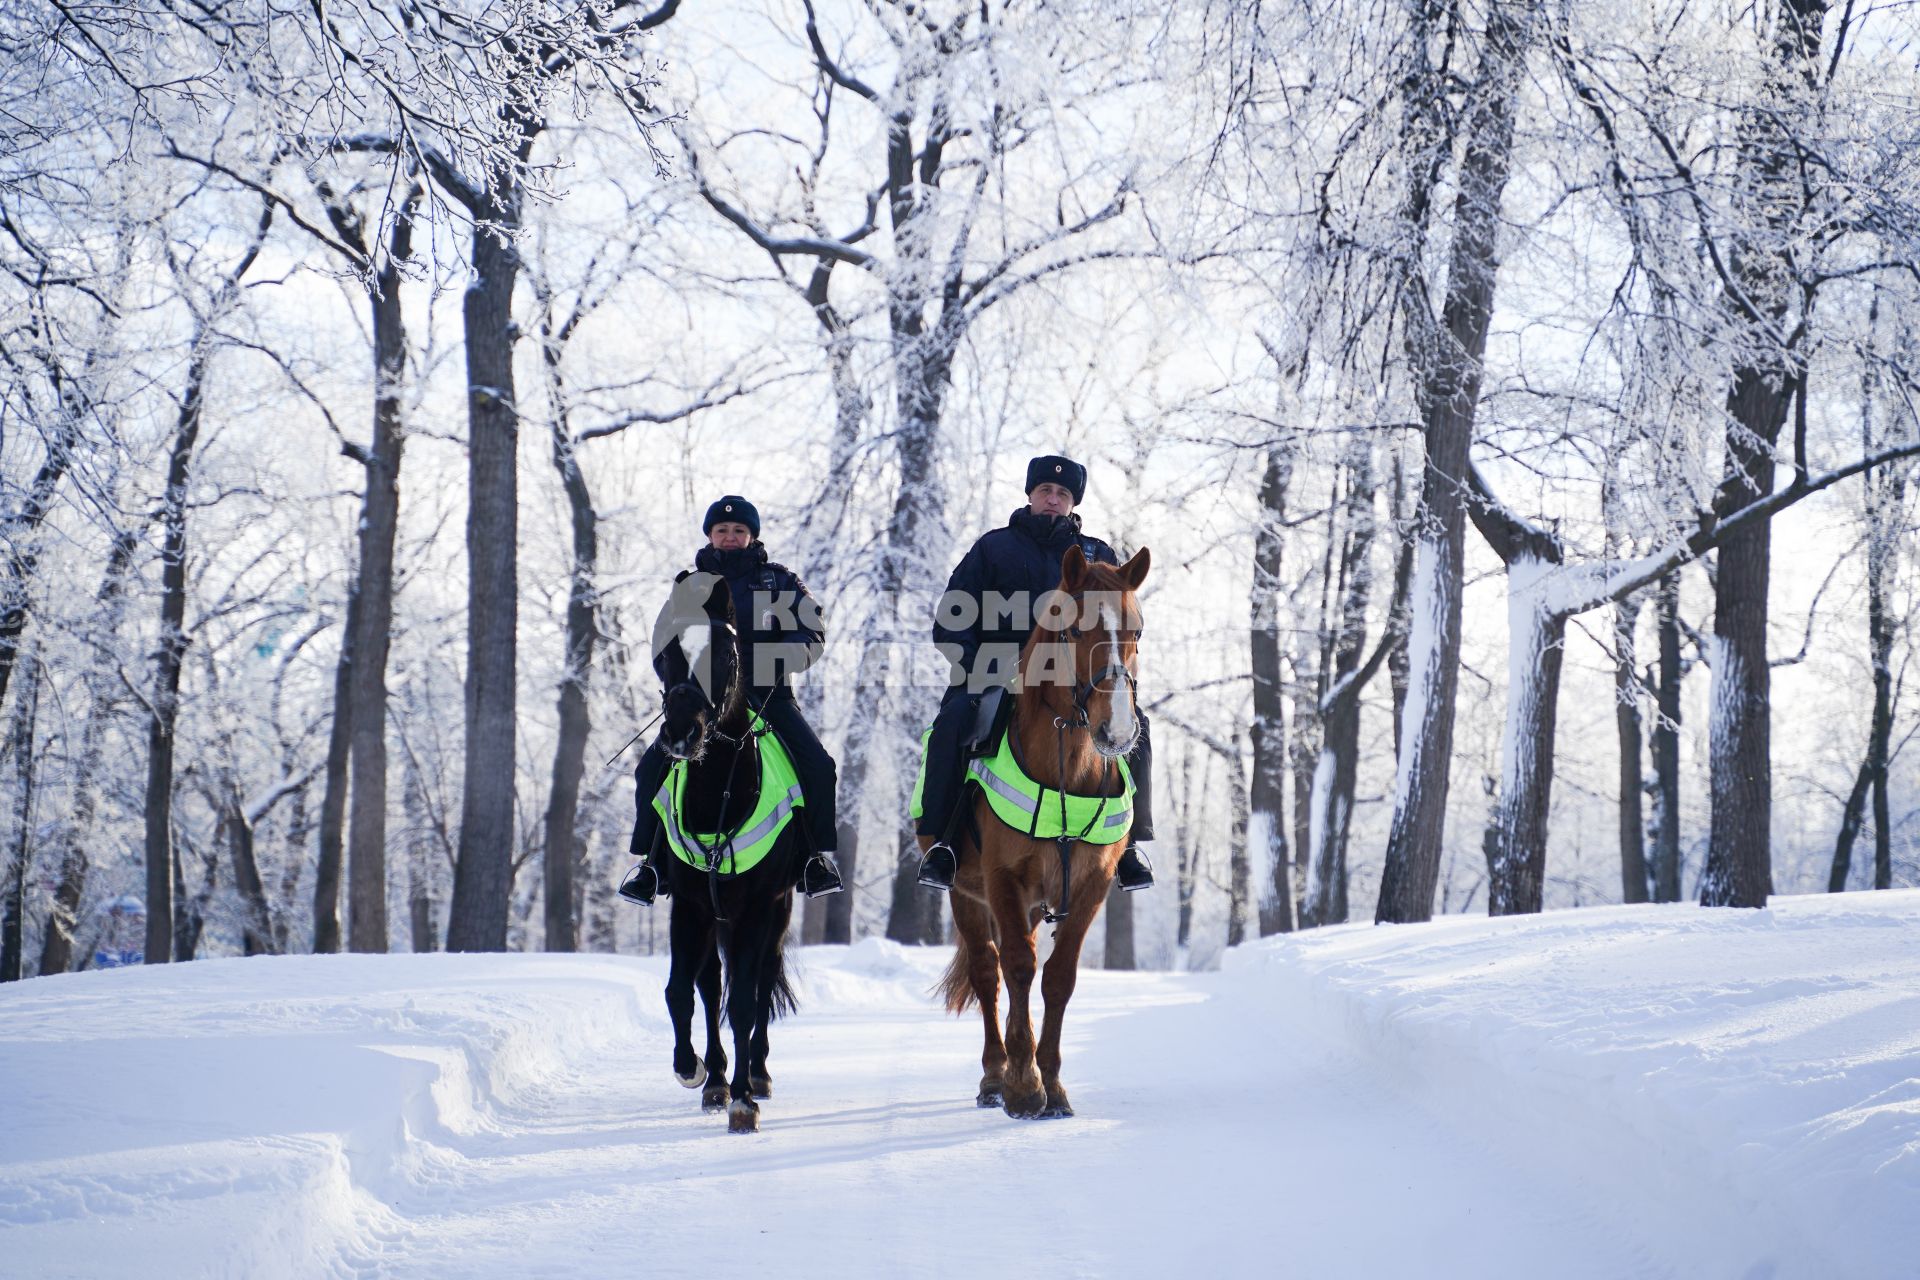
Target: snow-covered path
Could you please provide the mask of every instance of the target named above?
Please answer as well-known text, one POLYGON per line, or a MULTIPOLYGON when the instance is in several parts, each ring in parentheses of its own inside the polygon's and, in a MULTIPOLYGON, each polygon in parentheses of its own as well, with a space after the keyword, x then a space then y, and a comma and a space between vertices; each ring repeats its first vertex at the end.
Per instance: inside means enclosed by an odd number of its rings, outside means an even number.
POLYGON ((1066 1076, 1079 1116, 1025 1124, 973 1106, 979 1023, 938 1013, 925 993, 946 954, 868 943, 801 952, 803 1011, 777 1027, 761 1134, 734 1138, 670 1077, 660 961, 589 957, 342 957, 218 962, 29 982, 0 996, 0 1275, 977 1276, 989 1269, 1060 1275, 1762 1276, 1904 1274, 1920 1232, 1874 1211, 1920 1191, 1920 895, 1878 895, 1872 905, 1755 936, 1756 916, 1672 908, 1559 913, 1529 922, 1454 921, 1402 931, 1350 929, 1241 949, 1221 974, 1084 974, 1067 1027, 1066 1076), (1650 1000, 1650 987, 1701 992, 1715 958, 1744 943, 1762 943, 1796 974, 1816 955, 1866 970, 1854 983, 1812 974, 1766 999, 1764 974, 1722 1007, 1650 1000), (1716 1079, 1748 1099, 1755 1130, 1731 1146, 1662 1122, 1663 1106, 1716 1079), (1851 1039, 1844 1048, 1727 1055, 1728 1026, 1746 1016, 1768 1043, 1830 1024, 1851 1039), (1694 951, 1692 966, 1608 985, 1586 976, 1666 945, 1694 951), (1866 1216, 1812 1240, 1791 1208, 1843 1196, 1866 1216), (1733 1168, 1771 1142, 1785 1153, 1767 1182, 1733 1168), (1812 1112, 1804 1122, 1751 1091, 1759 1081, 1812 1112), (1632 1009, 1643 1013, 1615 1042, 1592 1034, 1632 1009), (1721 1045, 1704 1051, 1703 1007, 1721 1045))

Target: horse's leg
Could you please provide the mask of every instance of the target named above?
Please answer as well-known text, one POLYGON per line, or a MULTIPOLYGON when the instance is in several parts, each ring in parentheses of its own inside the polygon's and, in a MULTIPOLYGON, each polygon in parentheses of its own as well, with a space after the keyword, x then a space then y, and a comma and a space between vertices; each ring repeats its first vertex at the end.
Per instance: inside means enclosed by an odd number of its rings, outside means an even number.
POLYGON ((1099 911, 1111 879, 1111 873, 1081 882, 1068 916, 1057 927, 1053 948, 1041 977, 1044 1016, 1036 1057, 1045 1091, 1044 1117, 1065 1117, 1074 1114, 1065 1089, 1060 1080, 1060 1044, 1065 1010, 1077 983, 1077 968, 1084 939, 1099 911))
POLYGON ((727 1104, 727 1074, 728 1060, 720 1030, 722 970, 715 933, 710 928, 707 939, 705 961, 696 978, 706 1020, 705 1085, 702 1095, 702 1105, 704 1110, 718 1110, 727 1104))
POLYGON ((1007 1062, 1003 1075, 1003 1105, 1007 1115, 1025 1118, 1039 1115, 1045 1105, 1045 1093, 1034 1059, 1035 1044, 1030 1011, 1030 992, 1037 966, 1034 934, 1027 907, 1011 877, 995 875, 988 885, 988 898, 998 929, 999 965, 1007 987, 1005 1050, 1007 1062))
POLYGON ((752 1057, 748 1074, 751 1096, 757 1100, 771 1097, 771 1081, 768 1063, 770 1048, 770 1024, 774 1016, 778 989, 784 979, 784 940, 791 918, 793 899, 791 891, 781 894, 774 904, 775 927, 772 932, 772 941, 762 965, 757 994, 758 1020, 753 1032, 751 1048, 752 1057))
POLYGON ((979 874, 968 875, 983 859, 978 855, 963 863, 962 875, 949 895, 966 979, 980 1009, 984 1026, 983 1071, 975 1102, 981 1107, 1003 1106, 1003 1083, 1008 1055, 1001 1031, 998 1004, 1000 977, 999 953, 993 939, 992 916, 982 897, 984 882, 972 883, 979 874))
POLYGON ((706 1079, 706 1069, 695 1056, 691 1041, 691 1026, 696 982, 712 956, 711 928, 705 920, 697 918, 697 908, 683 905, 678 894, 673 899, 670 920, 670 970, 665 996, 674 1030, 673 1070, 680 1083, 688 1088, 699 1088, 706 1079))
POLYGON ((733 1033, 735 1061, 728 1089, 729 1131, 736 1133, 757 1132, 758 1107, 752 1098, 750 1076, 753 1034, 760 1018, 760 989, 768 945, 764 932, 766 921, 763 917, 752 920, 735 920, 728 963, 729 978, 726 995, 727 1018, 733 1033))

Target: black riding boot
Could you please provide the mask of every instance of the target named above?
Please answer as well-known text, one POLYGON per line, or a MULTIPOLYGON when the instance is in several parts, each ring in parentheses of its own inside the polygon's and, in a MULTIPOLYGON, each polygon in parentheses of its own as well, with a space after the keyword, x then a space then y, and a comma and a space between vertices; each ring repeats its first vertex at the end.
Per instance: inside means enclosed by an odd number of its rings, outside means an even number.
POLYGON ((656 896, 671 896, 657 861, 657 854, 649 853, 641 862, 631 869, 618 888, 620 896, 644 905, 652 905, 656 896))
POLYGON ((947 840, 942 839, 928 848, 921 860, 917 874, 917 884, 940 891, 951 889, 957 870, 957 855, 947 840))
POLYGON ((1117 868, 1117 879, 1122 891, 1132 892, 1152 887, 1154 879, 1150 863, 1137 845, 1129 844, 1117 868))
POLYGON ((802 867, 798 884, 801 893, 809 899, 843 891, 844 886, 836 865, 830 854, 816 851, 802 867))

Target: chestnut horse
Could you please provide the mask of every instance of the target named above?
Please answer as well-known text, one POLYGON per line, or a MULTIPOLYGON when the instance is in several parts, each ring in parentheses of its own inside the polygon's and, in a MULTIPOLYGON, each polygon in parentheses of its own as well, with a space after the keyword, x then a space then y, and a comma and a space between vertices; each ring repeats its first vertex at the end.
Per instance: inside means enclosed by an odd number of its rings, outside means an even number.
MULTIPOLYGON (((986 1033, 977 1105, 1001 1105, 1010 1117, 1062 1117, 1074 1114, 1060 1076, 1062 1026, 1085 936, 1103 906, 1126 844, 1126 835, 1107 844, 1067 841, 1068 857, 1054 838, 1035 838, 998 820, 978 786, 967 799, 972 819, 957 844, 958 872, 949 894, 957 931, 957 951, 937 991, 956 1015, 977 1002, 986 1033), (1037 969, 1036 928, 1044 918, 1056 921, 1053 948, 1042 975, 1043 1027, 1036 1047, 1029 996, 1037 969), (1008 991, 1004 1040, 997 1009, 1001 977, 1008 991)), ((1021 655, 1009 728, 1016 757, 1030 780, 1073 796, 1112 796, 1125 807, 1118 761, 1133 747, 1138 733, 1134 675, 1142 618, 1135 595, 1151 565, 1144 547, 1121 567, 1088 563, 1077 545, 1066 552, 1060 587, 1073 608, 1042 614, 1021 655)), ((923 854, 933 838, 919 838, 923 854)))

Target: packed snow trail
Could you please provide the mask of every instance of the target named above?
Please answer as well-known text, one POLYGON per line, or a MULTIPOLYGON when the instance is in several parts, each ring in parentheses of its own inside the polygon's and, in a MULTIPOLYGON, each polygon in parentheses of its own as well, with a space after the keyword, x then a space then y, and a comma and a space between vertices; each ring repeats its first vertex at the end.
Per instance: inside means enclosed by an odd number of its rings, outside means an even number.
POLYGON ((798 952, 803 1009, 776 1026, 761 1134, 735 1137, 670 1076, 661 960, 546 955, 341 957, 217 961, 33 981, 0 991, 0 1274, 28 1276, 975 1276, 1002 1271, 1072 1276, 1874 1276, 1911 1275, 1920 1166, 1920 893, 1784 901, 1768 913, 1619 908, 1386 929, 1353 927, 1236 949, 1222 974, 1083 974, 1067 1025, 1064 1073, 1078 1117, 1025 1123, 973 1107, 980 1024, 940 1013, 925 992, 948 954, 873 941, 798 952))

